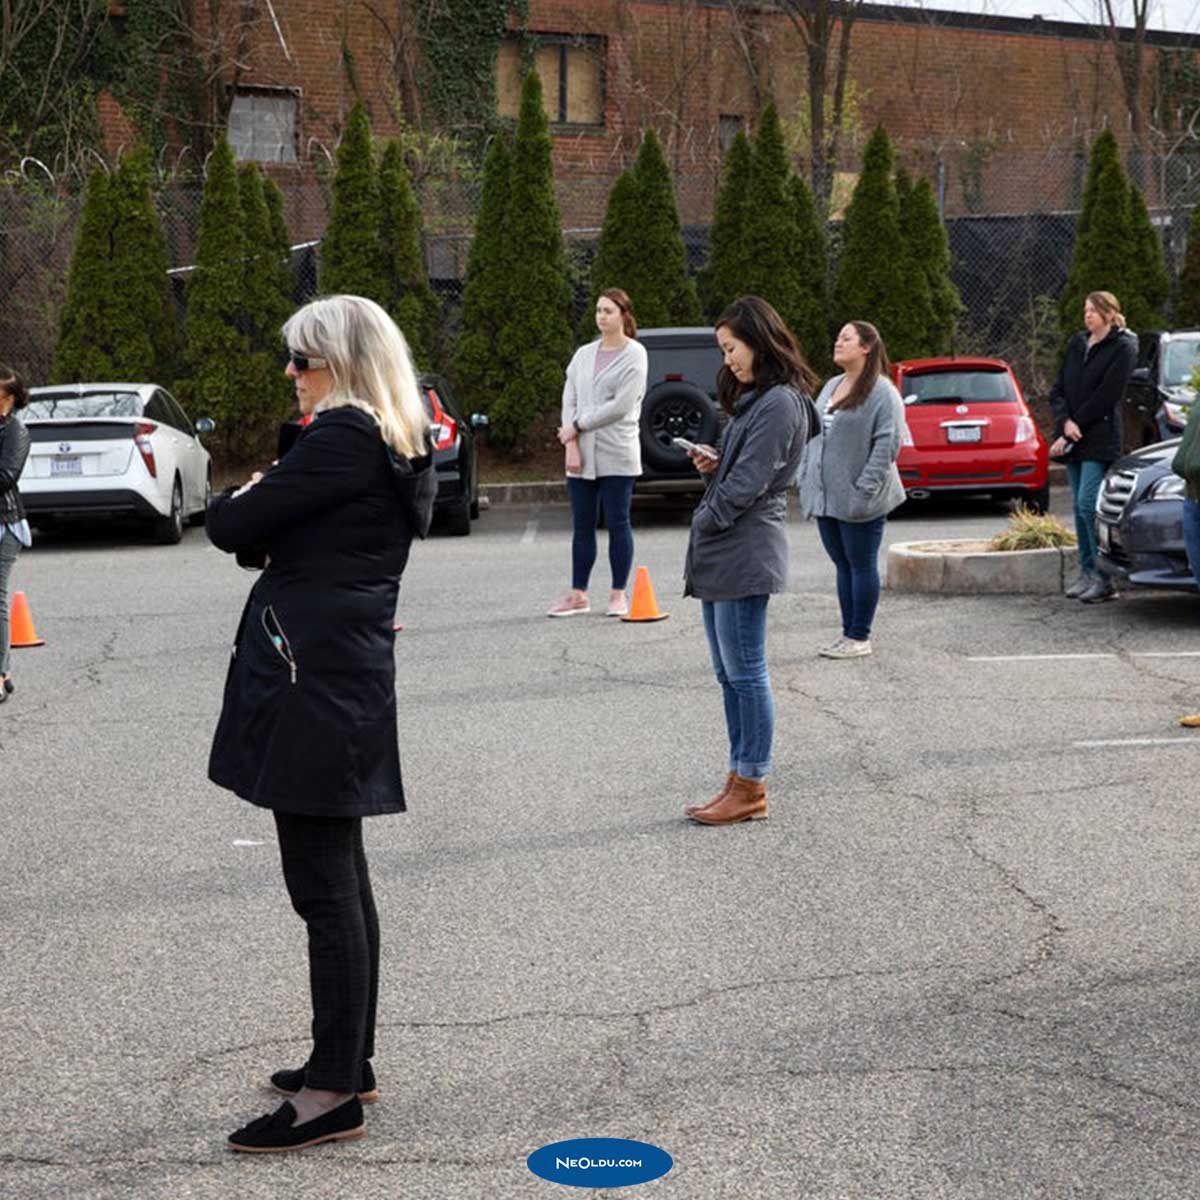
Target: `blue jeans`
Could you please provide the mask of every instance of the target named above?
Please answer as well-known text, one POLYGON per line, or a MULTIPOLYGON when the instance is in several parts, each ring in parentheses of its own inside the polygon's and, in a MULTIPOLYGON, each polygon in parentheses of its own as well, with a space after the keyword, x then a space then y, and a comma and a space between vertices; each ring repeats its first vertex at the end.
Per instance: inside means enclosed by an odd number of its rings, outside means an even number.
POLYGON ((9 586, 12 570, 22 545, 12 532, 0 525, 0 596, 0 676, 9 674, 11 633, 9 603, 9 586))
POLYGON ((1096 566, 1096 547, 1095 514, 1097 496, 1108 465, 1094 460, 1067 461, 1066 466, 1069 483, 1072 491, 1080 567, 1082 571, 1092 573, 1096 566))
POLYGON ((766 618, 769 595, 758 595, 723 601, 703 601, 702 615, 716 677, 722 688, 726 722, 730 746, 729 769, 745 778, 759 780, 770 771, 775 711, 766 662, 766 618))
POLYGON ((1186 496, 1183 503, 1183 534, 1186 552, 1190 568, 1199 585, 1200 583, 1200 505, 1186 496))
POLYGON ((592 480, 570 477, 567 482, 573 520, 572 561, 572 587, 586 592, 597 553, 596 527, 602 505, 609 538, 609 557, 613 590, 625 589, 633 560, 633 535, 630 515, 634 476, 605 476, 592 480))
POLYGON ((877 560, 886 520, 883 516, 866 522, 851 522, 829 517, 817 517, 818 529, 824 547, 837 568, 837 591, 841 613, 843 637, 859 641, 869 640, 873 620, 880 594, 880 579, 877 560))

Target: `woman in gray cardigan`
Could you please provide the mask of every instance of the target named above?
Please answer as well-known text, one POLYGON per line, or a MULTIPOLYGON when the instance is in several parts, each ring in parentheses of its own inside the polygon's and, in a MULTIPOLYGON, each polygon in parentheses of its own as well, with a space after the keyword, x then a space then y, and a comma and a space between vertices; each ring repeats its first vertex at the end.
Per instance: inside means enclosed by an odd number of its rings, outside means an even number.
POLYGON ((881 588, 877 560, 887 514, 906 498, 896 463, 906 427, 902 400, 889 378, 890 366, 885 347, 875 326, 863 321, 851 321, 840 329, 832 357, 844 373, 829 380, 817 399, 823 430, 806 455, 801 474, 801 504, 806 516, 816 516, 823 545, 837 568, 837 588, 842 620, 842 637, 819 653, 838 660, 871 654, 870 631, 881 588))
POLYGON ((786 589, 788 576, 787 493, 817 419, 809 393, 817 382, 789 329, 768 302, 753 296, 737 300, 719 318, 715 332, 725 360, 718 377, 718 399, 731 418, 720 440, 719 453, 691 452, 692 462, 709 480, 693 516, 685 566, 685 594, 701 598, 704 625, 716 677, 722 688, 729 744, 728 773, 723 787, 708 804, 686 806, 685 815, 704 825, 724 825, 767 817, 766 776, 770 768, 774 726, 774 705, 766 662, 766 618, 769 595, 786 589))
POLYGON ((625 589, 633 559, 633 538, 630 514, 634 478, 641 473, 639 420, 647 379, 647 353, 636 338, 636 325, 629 296, 619 288, 603 291, 596 305, 596 322, 602 338, 579 349, 568 366, 562 401, 562 423, 557 435, 565 448, 565 464, 573 521, 571 589, 547 612, 551 618, 589 613, 587 587, 597 551, 595 527, 602 507, 608 532, 611 587, 606 616, 621 617, 628 611, 625 589))

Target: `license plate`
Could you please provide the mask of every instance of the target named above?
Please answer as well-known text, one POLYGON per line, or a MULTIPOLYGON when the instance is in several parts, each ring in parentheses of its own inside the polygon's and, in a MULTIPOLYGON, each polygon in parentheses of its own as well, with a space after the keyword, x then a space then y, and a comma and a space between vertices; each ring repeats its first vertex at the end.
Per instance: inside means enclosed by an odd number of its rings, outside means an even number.
POLYGON ((82 476, 82 460, 80 455, 56 455, 51 458, 51 476, 82 476))
POLYGON ((980 442, 982 438, 982 428, 977 426, 956 427, 951 425, 946 431, 949 443, 961 443, 980 442))

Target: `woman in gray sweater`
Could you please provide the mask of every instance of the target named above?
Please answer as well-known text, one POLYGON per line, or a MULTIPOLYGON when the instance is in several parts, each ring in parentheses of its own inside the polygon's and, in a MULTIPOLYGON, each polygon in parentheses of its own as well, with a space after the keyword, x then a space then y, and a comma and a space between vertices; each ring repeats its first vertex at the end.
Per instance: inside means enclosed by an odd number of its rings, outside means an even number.
POLYGON ((628 613, 625 589, 633 558, 631 503, 634 479, 641 473, 639 420, 647 379, 647 353, 636 339, 637 329, 629 296, 619 288, 602 292, 596 304, 596 323, 602 338, 579 349, 568 366, 562 401, 562 422, 557 435, 565 448, 565 468, 573 521, 571 588, 546 614, 551 617, 567 617, 589 613, 588 584, 597 553, 596 526, 602 508, 608 533, 611 586, 606 616, 620 617, 628 613))
POLYGON ((766 775, 770 769, 774 726, 774 706, 766 660, 766 616, 770 594, 785 591, 788 578, 787 493, 817 419, 810 394, 817 381, 804 360, 794 336, 768 302, 753 296, 736 300, 719 318, 715 331, 725 362, 718 375, 718 398, 729 419, 716 453, 709 446, 691 452, 692 462, 709 481, 693 516, 685 566, 685 594, 699 597, 713 668, 722 689, 729 744, 728 775, 722 788, 708 804, 686 806, 685 815, 702 824, 724 825, 767 817, 766 775))
POLYGON ((837 568, 837 588, 842 620, 842 637, 819 653, 838 660, 871 654, 870 632, 881 589, 877 560, 887 514, 904 500, 905 494, 896 463, 906 427, 902 400, 889 378, 890 366, 878 329, 864 321, 850 321, 839 332, 832 357, 843 372, 827 382, 816 402, 822 423, 822 433, 806 454, 801 477, 801 504, 806 516, 816 516, 823 545, 837 568))

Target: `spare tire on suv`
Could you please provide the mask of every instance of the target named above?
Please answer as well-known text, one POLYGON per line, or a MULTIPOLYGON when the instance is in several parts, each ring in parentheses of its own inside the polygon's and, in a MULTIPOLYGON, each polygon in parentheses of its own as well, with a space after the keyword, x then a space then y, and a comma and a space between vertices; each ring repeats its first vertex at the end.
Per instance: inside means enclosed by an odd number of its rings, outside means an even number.
POLYGON ((647 391, 642 404, 640 426, 643 473, 635 485, 639 492, 701 490, 704 482, 686 453, 671 442, 677 436, 693 442, 715 444, 722 422, 716 398, 716 376, 723 360, 711 327, 689 327, 640 330, 638 340, 647 348, 647 391))

